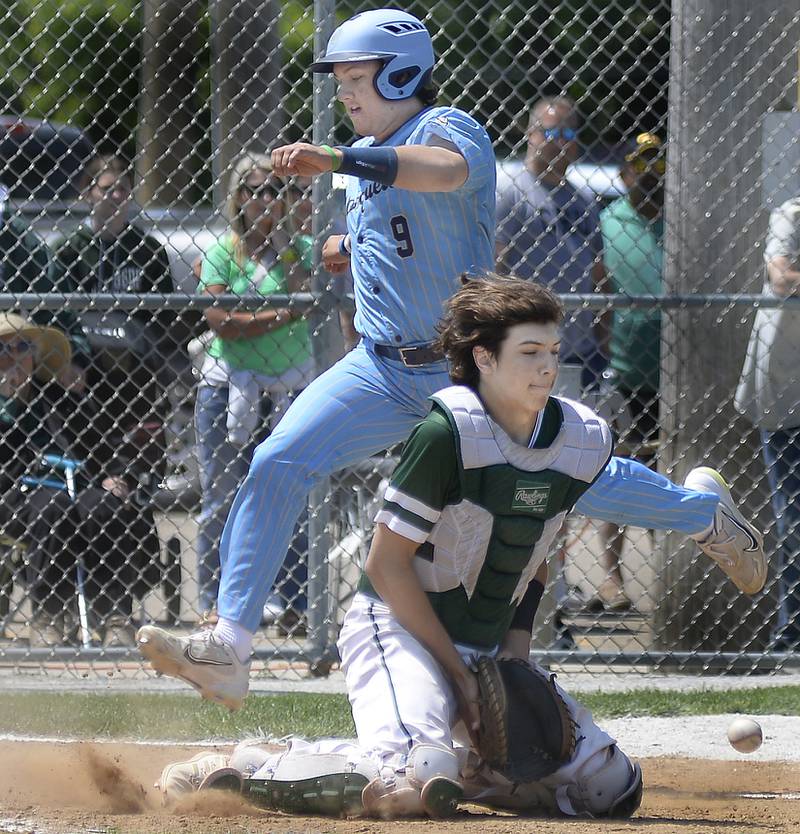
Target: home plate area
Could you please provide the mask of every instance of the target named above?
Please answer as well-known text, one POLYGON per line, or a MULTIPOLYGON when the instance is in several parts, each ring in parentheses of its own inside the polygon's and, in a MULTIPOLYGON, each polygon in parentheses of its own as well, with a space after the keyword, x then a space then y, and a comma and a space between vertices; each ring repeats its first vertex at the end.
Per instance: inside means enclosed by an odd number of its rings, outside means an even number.
POLYGON ((269 812, 247 805, 236 796, 220 793, 200 794, 176 809, 164 809, 153 785, 165 763, 197 754, 198 747, 151 744, 8 740, 0 742, 0 834, 129 834, 221 834, 255 832, 282 834, 354 834, 391 833, 422 827, 427 831, 461 831, 466 827, 475 832, 533 834, 633 831, 639 829, 648 834, 699 834, 758 832, 795 834, 800 828, 800 764, 794 762, 658 757, 642 758, 645 786, 643 805, 632 820, 544 819, 489 812, 474 806, 464 806, 452 820, 375 821, 300 817, 269 812))

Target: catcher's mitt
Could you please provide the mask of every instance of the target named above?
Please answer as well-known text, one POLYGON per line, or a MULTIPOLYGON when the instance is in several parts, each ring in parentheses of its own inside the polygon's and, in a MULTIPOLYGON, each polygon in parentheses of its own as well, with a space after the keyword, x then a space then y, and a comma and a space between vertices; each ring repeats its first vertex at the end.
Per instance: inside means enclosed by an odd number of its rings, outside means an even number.
POLYGON ((476 671, 480 692, 480 729, 478 733, 478 753, 487 764, 513 782, 536 781, 554 772, 571 758, 576 744, 575 724, 566 705, 553 683, 554 676, 548 677, 525 661, 513 659, 499 660, 484 656, 477 660, 476 671))

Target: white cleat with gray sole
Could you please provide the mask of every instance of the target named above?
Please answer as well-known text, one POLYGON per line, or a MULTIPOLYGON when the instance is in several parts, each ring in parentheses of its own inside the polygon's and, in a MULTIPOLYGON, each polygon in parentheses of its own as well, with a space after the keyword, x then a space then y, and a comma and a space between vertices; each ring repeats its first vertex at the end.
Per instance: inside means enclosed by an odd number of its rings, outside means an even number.
POLYGON ((144 626, 137 631, 136 640, 140 653, 149 661, 156 672, 183 680, 196 689, 203 698, 222 704, 232 710, 239 710, 249 689, 250 662, 241 663, 232 648, 218 640, 209 628, 181 638, 155 626, 144 626))
POLYGON ((719 502, 714 519, 712 530, 705 539, 697 541, 699 548, 716 562, 742 592, 748 594, 755 594, 764 587, 767 577, 767 561, 764 551, 762 534, 746 520, 733 501, 729 487, 718 471, 708 467, 698 467, 689 472, 684 482, 686 488, 700 492, 710 492, 719 496, 719 502))

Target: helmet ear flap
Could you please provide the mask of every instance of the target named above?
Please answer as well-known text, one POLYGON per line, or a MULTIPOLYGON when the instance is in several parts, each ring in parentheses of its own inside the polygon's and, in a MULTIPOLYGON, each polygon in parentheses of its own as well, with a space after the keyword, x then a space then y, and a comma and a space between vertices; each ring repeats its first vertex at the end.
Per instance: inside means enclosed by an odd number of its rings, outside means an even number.
POLYGON ((423 87, 432 79, 432 68, 424 69, 417 64, 404 66, 396 69, 391 69, 391 64, 397 62, 396 57, 385 61, 383 65, 375 75, 374 82, 375 88, 381 97, 388 100, 394 100, 411 98, 423 87))

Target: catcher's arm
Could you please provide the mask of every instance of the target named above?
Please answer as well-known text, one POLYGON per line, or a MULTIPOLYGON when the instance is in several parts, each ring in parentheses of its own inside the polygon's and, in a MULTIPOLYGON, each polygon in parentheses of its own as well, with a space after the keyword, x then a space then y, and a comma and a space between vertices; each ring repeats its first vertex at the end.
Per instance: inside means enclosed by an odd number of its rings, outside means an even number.
POLYGON ((478 686, 473 672, 468 669, 433 609, 413 568, 413 560, 419 544, 398 534, 379 522, 376 528, 365 566, 365 571, 373 586, 401 625, 427 648, 449 676, 454 686, 459 702, 461 715, 469 731, 476 732, 480 722, 478 707, 478 686))
POLYGON ((519 659, 529 661, 533 623, 544 589, 547 579, 548 571, 546 562, 542 562, 519 605, 509 628, 501 644, 497 655, 498 659, 519 659))

